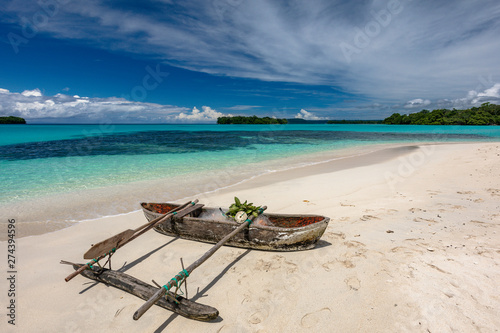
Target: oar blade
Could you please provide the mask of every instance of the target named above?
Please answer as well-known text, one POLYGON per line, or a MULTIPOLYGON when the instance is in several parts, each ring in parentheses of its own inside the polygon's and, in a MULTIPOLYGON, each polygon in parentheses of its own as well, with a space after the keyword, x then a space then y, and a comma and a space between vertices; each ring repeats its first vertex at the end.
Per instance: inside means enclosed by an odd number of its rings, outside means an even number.
POLYGON ((96 258, 110 251, 114 248, 116 248, 119 243, 130 238, 134 235, 135 231, 131 229, 128 229, 118 234, 100 242, 92 246, 84 255, 84 259, 91 259, 96 258))

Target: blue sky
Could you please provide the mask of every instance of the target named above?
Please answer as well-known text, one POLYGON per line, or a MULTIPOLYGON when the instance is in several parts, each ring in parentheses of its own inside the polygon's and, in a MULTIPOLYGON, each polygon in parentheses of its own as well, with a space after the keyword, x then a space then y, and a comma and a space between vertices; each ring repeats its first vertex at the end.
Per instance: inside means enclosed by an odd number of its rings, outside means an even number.
POLYGON ((0 115, 24 116, 29 122, 94 123, 102 122, 131 123, 213 122, 221 115, 251 115, 314 119, 381 119, 395 112, 406 113, 435 108, 463 108, 487 102, 500 103, 500 2, 493 0, 466 1, 386 0, 382 1, 298 0, 162 0, 152 1, 0 0, 0 115))

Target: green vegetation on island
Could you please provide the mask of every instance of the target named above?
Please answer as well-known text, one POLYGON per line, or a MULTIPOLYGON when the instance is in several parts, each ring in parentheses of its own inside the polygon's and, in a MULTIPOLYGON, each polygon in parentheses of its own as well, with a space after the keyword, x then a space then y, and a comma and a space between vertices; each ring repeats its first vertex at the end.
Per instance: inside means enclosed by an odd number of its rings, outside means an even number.
POLYGON ((26 124, 26 123, 25 119, 19 117, 9 116, 7 117, 0 117, 0 124, 26 124))
POLYGON ((460 110, 438 109, 431 111, 425 109, 416 113, 412 113, 408 115, 404 114, 394 113, 383 121, 384 124, 399 124, 422 125, 500 125, 500 105, 497 105, 488 103, 484 103, 479 107, 474 107, 464 110, 460 110))
POLYGON ((247 117, 243 116, 235 116, 231 117, 225 116, 217 118, 217 124, 287 124, 287 120, 285 119, 266 117, 261 118, 256 116, 251 116, 247 117))

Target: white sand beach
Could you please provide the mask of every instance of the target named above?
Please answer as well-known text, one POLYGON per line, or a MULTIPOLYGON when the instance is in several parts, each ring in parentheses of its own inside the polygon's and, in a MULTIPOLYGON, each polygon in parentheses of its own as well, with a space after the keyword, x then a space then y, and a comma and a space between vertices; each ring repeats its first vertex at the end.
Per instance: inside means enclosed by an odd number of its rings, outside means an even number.
MULTIPOLYGON (((137 322, 131 316, 145 301, 126 293, 79 276, 67 283, 63 279, 72 272, 72 267, 58 263, 61 259, 83 263, 82 254, 93 244, 128 228, 134 228, 146 222, 141 212, 82 222, 68 228, 49 233, 16 239, 15 326, 8 324, 8 307, 7 241, 0 242, 2 279, 0 285, 2 311, 0 332, 355 332, 499 332, 500 322, 500 143, 466 143, 462 144, 423 145, 392 155, 386 150, 361 157, 341 160, 265 175, 226 189, 195 197, 207 206, 228 207, 234 196, 268 207, 269 212, 325 215, 331 218, 320 247, 309 251, 289 252, 269 252, 223 247, 188 278, 189 296, 195 301, 216 307, 221 315, 215 322, 196 322, 155 306, 137 322)), ((127 273, 151 284, 151 278, 163 285, 181 269, 179 258, 189 265, 213 245, 168 237, 151 231, 119 250, 113 257, 113 269, 126 265, 127 273)))

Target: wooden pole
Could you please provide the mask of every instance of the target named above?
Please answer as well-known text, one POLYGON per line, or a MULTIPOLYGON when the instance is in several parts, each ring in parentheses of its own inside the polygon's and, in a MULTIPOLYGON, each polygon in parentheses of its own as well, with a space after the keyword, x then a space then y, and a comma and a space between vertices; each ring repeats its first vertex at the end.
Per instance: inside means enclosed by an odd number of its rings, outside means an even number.
POLYGON ((199 200, 195 200, 192 202, 188 202, 145 224, 139 227, 134 230, 128 229, 122 232, 96 244, 91 247, 84 255, 84 259, 92 259, 110 251, 114 248, 116 248, 119 243, 122 246, 136 238, 165 220, 178 212, 183 211, 190 209, 194 210, 195 205, 199 200), (190 206, 187 208, 185 207, 190 206))
MULTIPOLYGON (((240 232, 247 227, 248 227, 255 217, 252 214, 251 217, 245 221, 239 226, 229 234, 222 239, 201 257, 189 266, 185 270, 177 275, 166 284, 167 288, 163 287, 161 288, 145 303, 134 313, 133 318, 134 320, 138 320, 145 312, 161 298, 166 294, 167 290, 169 290, 173 287, 178 285, 178 277, 185 279, 191 272, 205 262, 209 258, 222 246, 231 238, 235 235, 240 232), (185 271, 188 273, 183 273, 185 271)), ((268 207, 264 206, 259 209, 259 215, 268 207)))
MULTIPOLYGON (((145 228, 137 234, 132 237, 127 239, 123 241, 123 243, 119 242, 116 246, 115 250, 117 250, 144 233, 165 220, 166 219, 171 217, 175 211, 181 211, 186 208, 190 204, 194 205, 198 202, 198 198, 196 200, 188 202, 182 205, 160 217, 157 218, 150 222, 140 227, 136 230, 143 228, 145 228)), ((95 263, 109 255, 111 251, 109 251, 97 256, 90 262, 82 266, 77 270, 65 278, 65 281, 68 282, 76 276, 80 274, 91 265, 95 263)))

